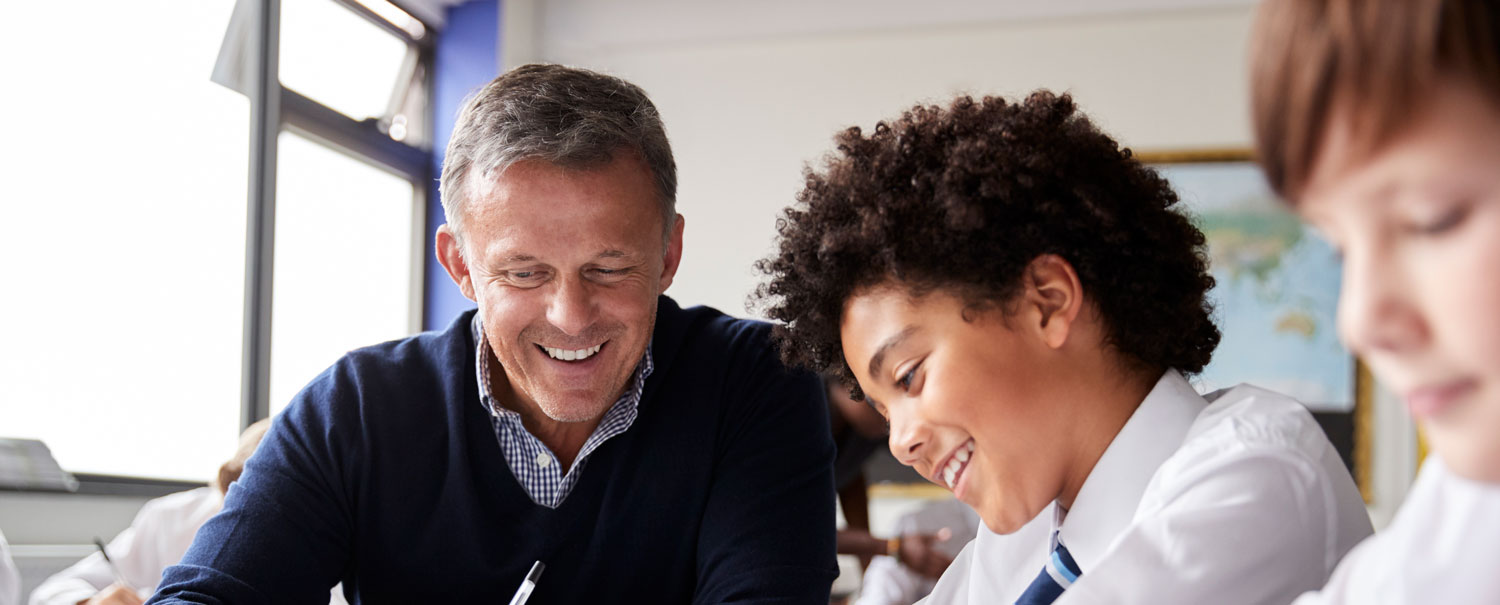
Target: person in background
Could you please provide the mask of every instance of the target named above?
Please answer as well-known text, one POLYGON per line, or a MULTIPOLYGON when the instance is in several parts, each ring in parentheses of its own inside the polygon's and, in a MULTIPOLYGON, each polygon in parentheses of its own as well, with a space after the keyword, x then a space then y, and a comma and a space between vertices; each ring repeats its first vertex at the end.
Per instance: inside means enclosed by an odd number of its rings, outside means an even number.
POLYGON ((1387 387, 1400 396, 1430 441, 1432 451, 1390 527, 1350 552, 1322 591, 1304 596, 1297 604, 1500 604, 1500 463, 1500 154, 1500 2, 1489 0, 1269 0, 1261 6, 1252 37, 1252 103, 1257 153, 1272 187, 1343 254, 1343 275, 1338 320, 1341 337, 1387 387))
POLYGON ((20 601, 20 580, 18 571, 10 553, 8 544, 3 533, 0 531, 0 605, 18 605, 20 601))
MULTIPOLYGON (((894 529, 895 534, 903 537, 903 545, 913 536, 931 536, 931 541, 925 546, 932 551, 932 557, 945 562, 944 569, 974 537, 980 526, 979 516, 969 506, 954 498, 925 501, 917 509, 897 517, 894 529)), ((924 573, 919 567, 908 565, 898 557, 882 555, 875 557, 864 572, 856 605, 910 605, 930 594, 940 574, 924 573)))
POLYGON ((461 110, 446 150, 440 185, 446 220, 435 236, 436 256, 461 293, 478 304, 438 330, 351 351, 306 386, 282 411, 219 514, 206 523, 180 564, 167 569, 152 603, 307 603, 341 579, 351 600, 396 603, 505 602, 543 564, 528 605, 605 601, 625 603, 827 602, 837 573, 831 439, 821 381, 812 373, 788 371, 777 359, 767 322, 737 319, 706 307, 682 307, 665 295, 682 260, 684 220, 676 209, 676 166, 658 110, 641 88, 613 76, 565 66, 532 64, 511 69, 474 93, 461 110))
POLYGON ((976 526, 961 515, 938 515, 943 519, 952 519, 951 525, 938 524, 918 532, 916 525, 898 523, 893 536, 886 539, 877 538, 870 532, 868 487, 863 468, 864 464, 875 451, 884 446, 888 433, 885 420, 867 404, 855 400, 834 380, 825 380, 830 411, 830 422, 836 448, 834 471, 838 497, 847 525, 837 533, 837 553, 857 556, 865 570, 865 584, 870 580, 870 567, 874 560, 883 560, 877 575, 896 572, 930 580, 938 578, 951 562, 958 549, 973 537, 976 526))
POLYGON ((1206 294, 1211 287, 1202 234, 1181 211, 1170 185, 1080 113, 1070 96, 1038 91, 1022 101, 960 97, 946 106, 918 106, 868 132, 852 127, 836 137, 837 151, 808 175, 797 202, 778 220, 778 251, 758 265, 770 279, 760 287, 786 362, 836 375, 889 419, 892 455, 974 508, 985 526, 942 576, 928 599, 934 603, 1283 604, 1326 581, 1341 556, 1373 531, 1362 499, 1342 460, 1305 407, 1284 395, 1245 385, 1203 396, 1186 379, 1207 365, 1220 338, 1206 294))
MULTIPOLYGON (((100 553, 93 553, 49 578, 31 592, 29 605, 138 605, 153 592, 165 568, 178 562, 202 524, 219 511, 230 485, 239 478, 246 461, 255 450, 270 425, 270 419, 264 419, 253 424, 242 433, 234 456, 222 465, 209 486, 172 494, 151 500, 144 505, 130 525, 107 544, 106 548, 119 574, 118 578, 100 553)), ((330 603, 341 604, 345 601, 336 591, 331 597, 330 603)))

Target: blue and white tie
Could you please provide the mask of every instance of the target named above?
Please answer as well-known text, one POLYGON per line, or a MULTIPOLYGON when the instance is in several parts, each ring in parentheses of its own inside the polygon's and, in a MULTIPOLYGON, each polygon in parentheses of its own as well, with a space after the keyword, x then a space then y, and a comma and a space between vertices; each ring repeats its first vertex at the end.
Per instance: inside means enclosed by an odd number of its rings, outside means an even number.
POLYGON ((1050 605, 1070 586, 1075 582, 1082 573, 1077 564, 1058 538, 1058 534, 1054 530, 1051 542, 1052 548, 1050 559, 1039 574, 1016 601, 1014 605, 1050 605))

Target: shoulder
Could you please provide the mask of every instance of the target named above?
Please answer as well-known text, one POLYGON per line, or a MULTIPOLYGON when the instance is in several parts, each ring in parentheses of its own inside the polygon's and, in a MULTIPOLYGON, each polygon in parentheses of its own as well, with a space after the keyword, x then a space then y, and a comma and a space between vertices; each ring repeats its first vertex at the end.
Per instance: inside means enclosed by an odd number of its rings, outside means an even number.
POLYGON ((657 336, 669 341, 661 344, 669 346, 679 346, 686 351, 698 352, 706 349, 722 351, 726 355, 759 354, 769 350, 771 325, 763 321, 733 317, 711 307, 705 306, 679 307, 670 298, 662 297, 659 312, 660 329, 657 336))
POLYGON ((684 370, 696 376, 722 379, 726 388, 747 388, 778 384, 788 379, 815 380, 815 376, 802 372, 790 371, 782 365, 770 338, 772 325, 763 321, 733 317, 707 306, 680 308, 669 298, 662 296, 653 350, 653 356, 659 370, 666 366, 684 370))
POLYGON ((1305 406, 1291 397, 1255 386, 1242 385, 1204 395, 1208 404, 1193 422, 1184 443, 1182 450, 1199 454, 1214 452, 1226 454, 1243 453, 1284 454, 1314 460, 1321 460, 1331 449, 1325 434, 1305 406))
POLYGON ((1147 500, 1163 503, 1181 498, 1216 500, 1245 490, 1264 505, 1279 501, 1283 507, 1312 507, 1337 516, 1363 514, 1363 503, 1343 461, 1311 414, 1295 399, 1258 387, 1242 385, 1204 396, 1209 403, 1194 420, 1181 446, 1157 469, 1147 493, 1147 500))
POLYGON ((293 407, 310 407, 300 412, 321 415, 398 411, 388 406, 400 406, 462 397, 466 375, 472 382, 474 373, 472 339, 467 328, 473 315, 471 311, 462 314, 445 328, 349 351, 307 384, 294 398, 293 407))
POLYGON ((222 496, 214 487, 201 487, 174 493, 148 501, 139 512, 132 526, 190 525, 193 531, 203 522, 218 512, 222 506, 222 496))

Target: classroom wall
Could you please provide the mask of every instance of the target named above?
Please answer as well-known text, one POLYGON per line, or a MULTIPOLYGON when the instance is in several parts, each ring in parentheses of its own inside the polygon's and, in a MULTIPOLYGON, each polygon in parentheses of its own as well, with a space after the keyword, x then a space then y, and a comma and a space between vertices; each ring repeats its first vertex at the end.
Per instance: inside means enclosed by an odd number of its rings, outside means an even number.
POLYGON ((1023 95, 1039 86, 1072 93, 1088 113, 1126 144, 1141 150, 1248 146, 1247 88, 1242 68, 1252 6, 1244 2, 1206 8, 1089 13, 1069 16, 992 16, 989 1, 948 2, 949 15, 913 14, 906 4, 870 3, 872 9, 808 14, 777 1, 743 13, 719 3, 708 3, 720 16, 713 19, 699 3, 653 0, 635 4, 628 11, 601 0, 555 0, 541 3, 537 57, 541 59, 601 69, 645 87, 662 111, 680 168, 679 207, 687 222, 683 267, 670 293, 685 301, 709 304, 732 313, 745 313, 745 297, 759 282, 750 265, 770 251, 776 213, 794 199, 805 163, 818 160, 830 147, 832 134, 852 124, 867 128, 917 102, 944 102, 957 93, 1023 95), (787 9, 777 18, 735 26, 751 14, 775 13, 787 9), (900 24, 903 15, 918 24, 900 24))
MULTIPOLYGON (((1256 3, 1249 0, 1057 0, 1047 3, 958 0, 920 7, 894 0, 765 1, 754 3, 705 3, 686 0, 508 0, 501 35, 505 68, 529 61, 559 62, 605 71, 642 85, 662 111, 679 167, 679 210, 686 218, 684 261, 669 294, 686 303, 708 304, 734 314, 756 314, 744 304, 759 280, 751 265, 770 252, 777 212, 795 200, 804 166, 829 151, 832 134, 852 124, 867 128, 915 103, 943 102, 958 93, 1018 96, 1040 87, 1070 92, 1089 115, 1124 144, 1138 151, 1250 147, 1246 45, 1256 3)), ((1383 527, 1408 488, 1416 465, 1413 427, 1399 404, 1382 390, 1375 396, 1372 518, 1383 527)))

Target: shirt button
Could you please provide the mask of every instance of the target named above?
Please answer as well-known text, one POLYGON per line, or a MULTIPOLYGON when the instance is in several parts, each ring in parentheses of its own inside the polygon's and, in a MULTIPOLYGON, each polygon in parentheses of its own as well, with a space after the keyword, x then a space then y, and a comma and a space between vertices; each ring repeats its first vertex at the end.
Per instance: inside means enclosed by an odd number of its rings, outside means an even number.
POLYGON ((544 453, 538 453, 535 459, 536 464, 540 467, 544 468, 550 465, 552 458, 548 454, 544 453))

